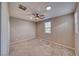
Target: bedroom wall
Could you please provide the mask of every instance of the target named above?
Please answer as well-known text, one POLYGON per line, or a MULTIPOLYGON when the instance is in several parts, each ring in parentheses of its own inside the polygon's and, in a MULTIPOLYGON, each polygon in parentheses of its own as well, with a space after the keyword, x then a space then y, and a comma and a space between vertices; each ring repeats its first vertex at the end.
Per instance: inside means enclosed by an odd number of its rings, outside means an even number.
POLYGON ((12 43, 20 41, 27 40, 35 38, 36 34, 36 27, 34 26, 36 26, 34 22, 24 20, 16 18, 11 17, 10 20, 10 34, 11 36, 10 37, 11 41, 10 39, 11 43, 12 43))
POLYGON ((44 22, 46 21, 41 21, 37 23, 37 37, 42 38, 44 38, 46 41, 48 38, 49 42, 50 40, 63 45, 74 48, 74 14, 72 14, 74 13, 70 14, 58 17, 54 18, 48 19, 49 20, 52 22, 52 33, 50 34, 45 34, 44 31, 44 22))
POLYGON ((10 37, 10 30, 9 25, 10 25, 9 21, 9 17, 8 4, 7 2, 2 2, 1 5, 1 54, 2 56, 6 56, 9 55, 9 49, 10 37))
MULTIPOLYGON (((1 38, 1 1, 0 3, 0 40, 1 38)), ((1 54, 1 39, 0 41, 0 56, 1 54)))

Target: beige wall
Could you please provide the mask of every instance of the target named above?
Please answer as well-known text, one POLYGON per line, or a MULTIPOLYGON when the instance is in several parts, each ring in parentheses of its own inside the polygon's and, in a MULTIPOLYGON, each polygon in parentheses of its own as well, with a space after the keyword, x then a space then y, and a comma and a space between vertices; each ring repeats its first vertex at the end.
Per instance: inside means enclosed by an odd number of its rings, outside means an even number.
POLYGON ((43 22, 38 22, 37 25, 37 36, 41 38, 48 39, 49 39, 56 42, 70 47, 74 47, 74 28, 73 24, 74 26, 73 20, 74 22, 74 18, 73 14, 68 14, 70 15, 66 15, 54 18, 50 19, 49 19, 52 23, 52 33, 50 34, 49 35, 44 33, 44 22, 42 21, 43 22))
POLYGON ((10 39, 9 36, 10 38, 9 33, 10 35, 9 30, 10 32, 9 28, 10 30, 9 25, 10 25, 9 22, 9 15, 8 6, 7 2, 3 2, 2 4, 1 2, 1 55, 5 56, 9 55, 9 48, 10 39))
POLYGON ((17 41, 26 40, 30 39, 35 38, 36 34, 36 26, 34 22, 32 22, 28 21, 15 18, 12 18, 11 16, 10 23, 10 31, 11 37, 10 38, 12 39, 10 39, 12 43, 17 41))

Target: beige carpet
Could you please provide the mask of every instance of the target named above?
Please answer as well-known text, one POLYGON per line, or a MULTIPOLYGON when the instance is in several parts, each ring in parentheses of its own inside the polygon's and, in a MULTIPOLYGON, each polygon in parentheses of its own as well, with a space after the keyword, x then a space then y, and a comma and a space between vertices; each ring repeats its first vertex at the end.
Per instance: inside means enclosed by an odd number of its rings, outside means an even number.
POLYGON ((57 45, 52 43, 50 43, 47 41, 38 39, 34 39, 32 40, 28 40, 16 43, 12 45, 11 44, 10 51, 10 55, 13 56, 71 56, 75 55, 74 50, 68 49, 57 45))

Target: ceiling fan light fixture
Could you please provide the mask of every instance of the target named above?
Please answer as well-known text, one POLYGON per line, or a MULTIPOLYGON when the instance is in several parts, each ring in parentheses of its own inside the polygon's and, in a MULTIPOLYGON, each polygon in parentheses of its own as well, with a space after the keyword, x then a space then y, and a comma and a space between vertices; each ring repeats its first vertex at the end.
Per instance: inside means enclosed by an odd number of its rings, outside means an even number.
POLYGON ((33 17, 30 17, 30 19, 33 19, 33 17))
POLYGON ((53 7, 50 6, 46 7, 46 10, 51 10, 52 8, 53 7))
POLYGON ((38 20, 39 18, 38 17, 34 18, 38 20))

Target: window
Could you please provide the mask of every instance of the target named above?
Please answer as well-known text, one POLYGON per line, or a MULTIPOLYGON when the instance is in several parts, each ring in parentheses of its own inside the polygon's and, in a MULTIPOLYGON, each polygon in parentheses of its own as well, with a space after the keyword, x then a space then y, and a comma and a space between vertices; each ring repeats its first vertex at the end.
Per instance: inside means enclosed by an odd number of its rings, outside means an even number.
POLYGON ((51 33, 51 22, 49 21, 44 23, 45 31, 44 29, 45 33, 51 33))

